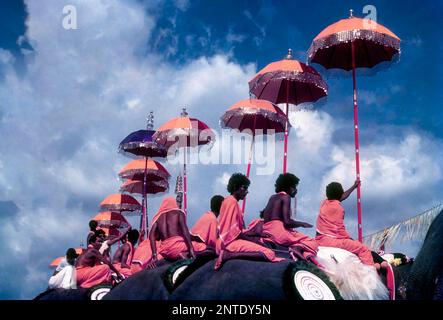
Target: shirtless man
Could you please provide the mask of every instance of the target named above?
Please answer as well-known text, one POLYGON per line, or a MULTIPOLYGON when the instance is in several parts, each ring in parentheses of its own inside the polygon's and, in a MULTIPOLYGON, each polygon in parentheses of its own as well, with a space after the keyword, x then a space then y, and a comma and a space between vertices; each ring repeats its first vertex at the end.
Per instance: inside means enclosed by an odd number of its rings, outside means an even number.
POLYGON ((106 237, 106 235, 103 229, 100 229, 95 232, 96 236, 100 237, 102 242, 100 249, 99 247, 99 252, 108 259, 110 259, 110 250, 112 246, 116 243, 120 241, 125 242, 127 234, 131 229, 130 225, 126 230, 122 232, 120 236, 111 238, 111 236, 106 237))
POLYGON ((101 239, 93 234, 90 238, 87 250, 83 254, 79 256, 76 262, 77 282, 78 286, 85 288, 89 288, 96 285, 104 283, 111 283, 111 270, 115 272, 118 279, 122 279, 121 275, 118 271, 98 250, 101 245, 101 239))
POLYGON ((269 236, 263 240, 283 246, 289 247, 289 251, 299 259, 306 259, 316 263, 315 258, 318 246, 315 240, 310 238, 302 233, 293 230, 293 228, 302 227, 308 228, 313 226, 305 222, 296 221, 291 218, 291 198, 294 198, 297 192, 297 187, 299 180, 296 176, 290 173, 281 174, 276 181, 275 186, 275 194, 271 196, 265 209, 261 212, 264 221, 263 228, 263 233, 269 236))
POLYGON ((123 245, 119 247, 114 255, 113 260, 113 264, 117 270, 127 278, 132 275, 131 268, 132 261, 134 252, 134 248, 139 238, 139 234, 138 230, 134 229, 127 232, 127 238, 123 245))
POLYGON ((206 250, 206 245, 202 243, 191 241, 191 237, 187 226, 185 213, 179 208, 176 200, 172 197, 167 197, 162 203, 158 212, 152 221, 149 236, 152 253, 151 261, 148 264, 147 268, 151 269, 157 267, 157 248, 162 257, 173 260, 196 257, 195 251, 202 252, 206 250), (158 249, 157 247, 156 241, 160 241, 160 245, 158 249))

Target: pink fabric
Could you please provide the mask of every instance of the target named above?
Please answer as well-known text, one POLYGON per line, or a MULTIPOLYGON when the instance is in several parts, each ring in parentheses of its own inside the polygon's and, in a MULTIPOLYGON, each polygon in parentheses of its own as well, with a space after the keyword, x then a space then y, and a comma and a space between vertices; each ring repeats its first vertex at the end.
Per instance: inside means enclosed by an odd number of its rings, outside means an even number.
POLYGON ((318 233, 340 239, 346 239, 350 238, 350 237, 344 226, 344 218, 345 212, 339 200, 324 200, 321 205, 319 215, 317 219, 317 224, 316 228, 318 233))
POLYGON ((217 218, 213 212, 209 211, 204 213, 200 219, 196 222, 191 230, 191 234, 197 236, 208 246, 215 248, 218 234, 218 229, 217 231, 218 225, 217 218))
MULTIPOLYGON (((121 263, 116 263, 112 265, 126 278, 131 277, 133 273, 131 268, 123 268, 121 265, 121 263)), ((130 263, 129 266, 131 266, 130 263)))
MULTIPOLYGON (((170 259, 178 259, 182 258, 182 253, 186 254, 188 251, 188 247, 186 246, 185 239, 181 236, 174 236, 162 241, 161 242, 158 252, 165 258, 170 259)), ((194 251, 198 252, 206 250, 206 244, 192 241, 192 246, 193 244, 194 251)))
POLYGON ((223 244, 226 246, 231 242, 235 240, 242 232, 244 223, 243 218, 243 213, 240 208, 237 201, 234 196, 230 195, 231 196, 226 197, 222 203, 219 216, 219 236, 223 244))
POLYGON ((264 241, 270 241, 277 244, 284 246, 291 247, 296 247, 302 249, 305 258, 310 255, 316 255, 318 247, 317 243, 314 239, 310 238, 302 233, 301 232, 293 231, 286 229, 282 221, 278 220, 274 220, 264 223, 263 228, 263 233, 269 234, 272 237, 268 238, 264 238, 264 241))
POLYGON ((370 265, 374 265, 374 264, 371 252, 366 246, 359 242, 351 239, 341 239, 330 237, 326 235, 320 235, 315 238, 319 246, 335 247, 344 249, 353 253, 357 255, 363 264, 370 265))
MULTIPOLYGON (((284 258, 280 258, 276 257, 275 252, 270 249, 250 241, 241 239, 236 240, 232 241, 223 249, 229 252, 235 253, 248 252, 259 252, 263 254, 267 260, 273 262, 277 262, 285 260, 284 258)), ((217 252, 219 255, 221 251, 220 245, 218 245, 217 252)))
POLYGON ((103 265, 97 265, 93 267, 85 266, 77 267, 76 269, 77 285, 83 288, 89 288, 100 284, 107 283, 111 283, 111 271, 108 265, 101 264, 103 265))

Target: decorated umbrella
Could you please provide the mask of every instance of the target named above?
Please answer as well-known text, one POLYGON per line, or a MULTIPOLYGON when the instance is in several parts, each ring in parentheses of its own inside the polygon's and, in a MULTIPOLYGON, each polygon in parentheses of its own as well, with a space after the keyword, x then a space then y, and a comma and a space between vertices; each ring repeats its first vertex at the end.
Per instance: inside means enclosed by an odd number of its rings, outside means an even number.
MULTIPOLYGON (((355 148, 356 170, 356 179, 360 181, 359 137, 358 114, 356 83, 355 68, 370 68, 384 61, 390 61, 395 55, 400 53, 400 39, 387 28, 373 21, 354 17, 351 10, 349 19, 343 19, 325 28, 313 41, 308 51, 308 58, 310 62, 321 64, 327 69, 337 68, 347 70, 352 70, 353 90, 354 128, 355 148)), ((362 220, 361 197, 360 184, 357 189, 358 229, 358 238, 361 243, 362 240, 362 220)))
MULTIPOLYGON (((289 104, 298 105, 309 102, 314 102, 321 98, 326 96, 328 88, 321 76, 315 69, 292 58, 292 49, 289 49, 288 55, 282 60, 271 63, 257 73, 249 83, 250 94, 259 99, 267 100, 275 104, 286 103, 285 113, 288 118, 289 112, 289 104)), ((285 128, 284 143, 283 173, 286 173, 287 163, 288 132, 289 126, 289 118, 285 128)))
MULTIPOLYGON (((242 131, 249 129, 252 136, 251 146, 249 155, 246 176, 249 178, 251 166, 253 149, 256 134, 258 129, 260 133, 266 134, 273 130, 273 132, 278 133, 285 132, 286 124, 288 124, 287 117, 277 106, 267 100, 251 99, 247 99, 236 103, 227 110, 222 116, 220 120, 220 123, 223 128, 230 128, 242 131)), ((245 210, 246 198, 243 201, 243 211, 245 210)))
MULTIPOLYGON (((171 120, 161 126, 154 135, 155 141, 169 149, 174 146, 178 148, 195 147, 213 142, 215 139, 215 135, 208 125, 197 119, 188 117, 188 113, 186 112, 186 108, 183 108, 181 116, 171 120)), ((184 210, 186 213, 187 207, 187 197, 186 164, 186 150, 184 150, 183 174, 184 194, 184 210)))
POLYGON ((117 194, 112 194, 106 197, 100 204, 100 211, 116 211, 121 213, 125 211, 127 215, 129 213, 138 215, 141 211, 142 207, 138 201, 133 197, 129 195, 125 194, 115 193, 117 194))
POLYGON ((138 160, 133 160, 126 165, 118 174, 121 179, 129 179, 142 181, 156 181, 165 180, 169 179, 170 175, 169 173, 163 165, 156 161, 151 159, 136 159, 138 160))
POLYGON ((128 192, 128 193, 144 195, 149 194, 155 194, 164 192, 168 190, 169 186, 168 181, 164 180, 158 181, 149 181, 146 185, 144 189, 143 182, 135 180, 126 180, 120 188, 120 192, 128 192))
MULTIPOLYGON (((159 178, 165 179, 169 178, 169 173, 160 165, 162 169, 161 171, 166 171, 167 175, 152 174, 152 163, 149 163, 149 158, 156 157, 167 157, 167 149, 163 146, 157 144, 153 138, 153 134, 155 133, 154 126, 154 116, 152 110, 147 119, 147 130, 140 130, 133 132, 123 139, 119 145, 119 151, 128 156, 140 156, 144 157, 144 169, 142 173, 138 170, 136 174, 130 174, 127 178, 141 180, 145 189, 148 180, 159 180, 159 178)), ((142 191, 142 214, 140 224, 140 241, 143 241, 145 233, 145 228, 148 229, 147 204, 146 192, 142 191)), ((137 166, 141 165, 137 162, 137 166)), ((155 163, 157 167, 159 163, 155 163)))
POLYGON ((105 212, 100 212, 91 220, 95 220, 97 221, 99 226, 105 228, 126 228, 130 226, 130 224, 122 214, 117 212, 107 211, 105 212))
MULTIPOLYGON (((49 267, 57 267, 61 262, 63 258, 66 258, 63 256, 61 257, 59 257, 55 259, 50 263, 49 267)), ((74 249, 78 255, 81 255, 83 251, 83 248, 79 247, 74 249)))

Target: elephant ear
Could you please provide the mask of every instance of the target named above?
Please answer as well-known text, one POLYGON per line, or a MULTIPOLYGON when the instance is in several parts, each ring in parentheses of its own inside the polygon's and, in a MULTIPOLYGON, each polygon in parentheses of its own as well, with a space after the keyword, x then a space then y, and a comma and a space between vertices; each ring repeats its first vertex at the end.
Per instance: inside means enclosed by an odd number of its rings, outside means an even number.
POLYGON ((436 290, 441 292, 441 281, 443 270, 443 250, 440 249, 443 247, 443 210, 436 216, 429 229, 421 249, 419 252, 412 265, 410 273, 407 280, 407 299, 418 300, 431 300, 435 298, 436 290))

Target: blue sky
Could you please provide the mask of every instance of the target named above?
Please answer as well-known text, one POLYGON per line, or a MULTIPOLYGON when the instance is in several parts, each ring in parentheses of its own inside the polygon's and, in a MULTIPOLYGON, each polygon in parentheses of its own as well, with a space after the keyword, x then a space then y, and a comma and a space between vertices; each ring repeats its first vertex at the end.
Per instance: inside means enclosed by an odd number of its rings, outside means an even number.
MULTIPOLYGON (((360 76, 357 80, 359 92, 364 234, 376 231, 441 203, 443 140, 441 100, 442 96, 442 45, 440 40, 442 5, 439 1, 403 1, 401 5, 391 1, 318 1, 314 3, 303 1, 144 1, 112 0, 68 1, 77 8, 78 30, 62 29, 64 1, 9 1, 0 3, 0 253, 4 257, 0 262, 0 299, 29 299, 44 289, 50 272, 47 266, 52 259, 63 254, 67 247, 79 245, 87 233, 87 222, 96 213, 99 202, 108 194, 118 191, 117 173, 129 160, 116 152, 118 144, 127 134, 144 127, 146 114, 153 109, 157 126, 179 114, 181 105, 186 105, 190 114, 219 131, 218 119, 229 106, 248 96, 247 80, 268 63, 280 59, 291 47, 297 59, 304 61, 312 39, 326 26, 348 16, 350 7, 360 17, 365 4, 373 4, 377 9, 377 20, 402 38, 400 61, 371 76, 360 76)), ((330 77, 324 74, 329 86, 328 100, 317 109, 291 114, 292 130, 290 136, 289 169, 301 178, 298 200, 298 218, 314 223, 325 185, 334 179, 350 186, 354 178, 352 120, 352 83, 349 77, 330 77)), ((207 208, 210 196, 216 193, 226 194, 225 183, 231 173, 245 170, 246 165, 189 165, 189 224, 193 223, 207 208)), ((264 206, 278 172, 268 176, 257 176, 253 168, 246 221, 253 219, 264 206)), ((356 235, 355 195, 345 202, 348 229, 356 235)), ((409 243, 394 248, 415 256, 420 243, 409 243)), ((150 199, 150 214, 158 208, 161 196, 150 199)), ((281 142, 276 149, 276 168, 280 168, 281 142)), ((167 166, 174 177, 179 173, 178 167, 167 166)), ((313 230, 305 230, 307 234, 313 235, 313 230)))

